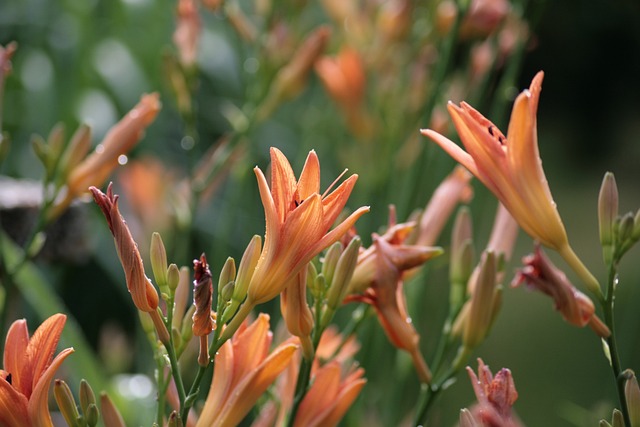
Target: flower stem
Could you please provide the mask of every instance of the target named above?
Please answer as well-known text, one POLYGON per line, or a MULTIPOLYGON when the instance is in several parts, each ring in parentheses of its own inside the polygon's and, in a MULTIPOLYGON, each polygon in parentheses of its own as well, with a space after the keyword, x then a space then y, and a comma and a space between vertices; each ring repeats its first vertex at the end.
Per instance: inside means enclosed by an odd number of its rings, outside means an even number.
POLYGON ((609 358, 621 407, 621 411, 626 425, 631 426, 629 411, 625 395, 625 379, 623 375, 619 359, 615 329, 614 310, 615 290, 617 279, 617 267, 614 261, 610 266, 609 271, 608 284, 606 298, 602 305, 605 322, 611 333, 606 340, 609 351, 609 358))
POLYGON ((558 252, 585 284, 590 292, 599 300, 601 304, 605 304, 606 302, 598 281, 586 267, 575 253, 569 244, 568 244, 558 250, 558 252))

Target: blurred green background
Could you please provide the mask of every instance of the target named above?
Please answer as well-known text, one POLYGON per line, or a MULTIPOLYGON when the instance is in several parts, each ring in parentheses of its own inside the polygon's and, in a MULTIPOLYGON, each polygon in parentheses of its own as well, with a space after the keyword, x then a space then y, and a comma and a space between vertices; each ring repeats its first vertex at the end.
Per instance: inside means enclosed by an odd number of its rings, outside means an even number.
MULTIPOLYGON (((162 111, 130 158, 157 157, 180 176, 229 128, 228 112, 243 99, 251 78, 251 53, 220 14, 203 13, 203 33, 198 61, 201 73, 196 95, 199 142, 191 151, 180 148, 185 129, 170 92, 163 58, 171 49, 175 4, 150 0, 88 1, 4 0, 0 1, 0 44, 18 41, 13 73, 5 84, 3 128, 12 135, 12 149, 0 172, 13 177, 39 178, 42 172, 28 146, 31 134, 47 135, 54 124, 62 120, 70 133, 82 121, 92 124, 96 144, 109 127, 136 103, 142 92, 159 91, 163 102, 162 111)), ((532 2, 540 14, 518 78, 517 90, 527 87, 535 71, 546 71, 538 118, 540 149, 550 185, 573 246, 599 279, 605 276, 598 243, 596 208, 597 194, 604 171, 614 171, 620 191, 621 212, 640 208, 640 4, 636 1, 567 1, 532 2)), ((608 418, 615 401, 614 385, 597 338, 588 330, 574 328, 563 321, 547 298, 519 289, 506 289, 502 311, 487 342, 475 352, 495 371, 504 366, 512 370, 520 397, 514 408, 526 425, 567 426, 595 425, 602 416, 608 418)), ((210 201, 198 209, 189 256, 193 259, 205 250, 216 272, 229 254, 238 259, 251 235, 263 233, 263 215, 251 169, 256 163, 264 170, 268 163, 268 146, 277 146, 290 158, 297 173, 309 149, 316 148, 323 166, 323 182, 326 186, 348 162, 338 158, 336 148, 350 135, 326 112, 332 108, 315 76, 304 93, 251 134, 249 154, 234 166, 229 178, 210 201)), ((116 337, 132 340, 138 319, 124 287, 112 285, 123 280, 106 226, 91 205, 87 239, 90 256, 79 264, 53 263, 41 265, 82 326, 91 344, 99 349, 106 325, 116 337)), ((370 380, 345 425, 398 425, 414 404, 418 386, 407 359, 391 347, 373 318, 360 333, 363 350, 359 357, 370 380)), ((432 356, 447 302, 447 265, 444 259, 434 262, 425 277, 408 285, 410 311, 421 338, 427 362, 432 356)), ((636 262, 640 252, 636 247, 623 261, 616 305, 622 365, 640 371, 640 264, 636 262)), ((356 189, 348 207, 372 204, 372 213, 358 227, 367 244, 369 234, 385 224, 387 203, 398 203, 392 191, 377 191, 372 177, 364 196, 356 189)), ((434 425, 454 425, 459 410, 474 401, 467 377, 463 376, 442 396, 431 417, 434 425)), ((478 252, 486 241, 496 205, 491 195, 475 181, 472 207, 478 252)), ((138 338, 133 356, 115 347, 101 348, 104 359, 114 358, 112 370, 151 373, 146 343, 138 338)), ((445 154, 430 148, 430 181, 421 185, 432 190, 454 164, 445 154)), ((519 258, 533 249, 530 239, 521 233, 509 272, 517 267, 519 258)), ((311 3, 299 26, 322 20, 322 11, 311 3)), ((411 209, 425 205, 430 193, 415 197, 411 209)), ((408 206, 400 207, 400 220, 409 214, 408 206)), ((363 178, 375 172, 355 169, 363 178)), ((440 240, 447 246, 448 229, 440 240)), ((504 126, 504 117, 494 119, 504 126)))

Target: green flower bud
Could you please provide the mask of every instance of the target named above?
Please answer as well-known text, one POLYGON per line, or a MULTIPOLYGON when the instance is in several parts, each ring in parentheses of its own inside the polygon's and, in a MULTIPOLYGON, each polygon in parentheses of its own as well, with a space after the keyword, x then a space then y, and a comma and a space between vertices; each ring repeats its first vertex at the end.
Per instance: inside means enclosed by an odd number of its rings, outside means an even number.
POLYGON ((99 411, 97 405, 92 403, 88 406, 84 416, 86 422, 88 427, 94 427, 98 424, 99 418, 99 411))
POLYGON ((342 246, 340 242, 337 242, 330 246, 326 253, 322 262, 322 266, 321 273, 324 277, 325 281, 329 287, 332 282, 334 273, 339 259, 342 253, 342 246))
POLYGON ((69 426, 73 427, 80 426, 78 420, 80 416, 72 393, 68 385, 63 380, 56 379, 54 383, 54 396, 61 413, 69 426))
POLYGON ((600 190, 598 200, 598 209, 599 231, 600 240, 603 251, 603 259, 608 266, 612 261, 615 247, 614 224, 618 216, 618 191, 614 175, 610 172, 606 172, 600 190))
POLYGON ((89 384, 86 380, 82 379, 80 383, 79 400, 80 398, 80 407, 83 412, 86 418, 89 405, 93 404, 94 405, 96 404, 96 400, 94 392, 89 384))
POLYGON ((176 264, 172 263, 166 270, 166 280, 167 286, 170 291, 172 295, 175 295, 177 289, 180 283, 180 271, 176 264))
POLYGON ((469 349, 476 348, 485 338, 491 325, 492 321, 495 316, 494 303, 496 300, 496 258, 493 252, 489 251, 484 253, 483 259, 480 264, 472 296, 470 300, 470 306, 468 316, 466 320, 462 338, 463 345, 469 349))
POLYGON ((626 378, 625 387, 625 398, 627 403, 631 427, 640 426, 640 388, 635 374, 632 370, 628 369, 621 374, 626 378))
POLYGON ((91 129, 87 124, 83 124, 76 130, 69 143, 64 151, 60 160, 60 166, 61 170, 60 179, 64 180, 67 178, 71 170, 75 167, 84 159, 91 148, 91 129))
POLYGON ((150 259, 153 273, 157 284, 161 291, 161 292, 168 293, 167 283, 168 285, 167 270, 167 257, 166 250, 161 237, 159 233, 155 232, 152 235, 150 247, 150 259))

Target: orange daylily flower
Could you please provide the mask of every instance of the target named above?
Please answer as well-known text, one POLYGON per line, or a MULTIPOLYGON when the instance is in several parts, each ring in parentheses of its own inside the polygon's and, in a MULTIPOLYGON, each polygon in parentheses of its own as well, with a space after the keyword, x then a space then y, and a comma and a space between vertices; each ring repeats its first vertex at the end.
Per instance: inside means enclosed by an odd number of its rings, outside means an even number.
POLYGON ((329 229, 343 209, 358 177, 355 173, 349 177, 331 193, 320 194, 320 168, 318 158, 315 151, 310 151, 298 181, 296 180, 289 162, 280 150, 271 147, 271 189, 268 185, 265 176, 259 168, 255 168, 260 194, 265 211, 266 227, 264 247, 252 278, 249 285, 246 304, 256 305, 274 299, 306 265, 310 261, 323 250, 340 239, 355 223, 358 218, 369 211, 369 207, 361 207, 330 231, 329 229))
POLYGON ((272 339, 272 334, 269 328, 269 316, 262 312, 255 321, 250 325, 240 329, 221 347, 216 356, 215 363, 216 368, 209 393, 196 427, 209 426, 235 426, 240 422, 254 405, 258 399, 289 364, 298 347, 295 343, 283 343, 269 354, 269 349, 272 339))
POLYGON ((65 358, 73 352, 73 348, 68 348, 53 357, 67 317, 62 314, 55 314, 44 321, 30 339, 26 320, 17 320, 10 326, 6 339, 3 367, 0 371, 0 424, 4 427, 44 427, 53 426, 48 407, 48 390, 55 373, 65 358))
POLYGON ((532 81, 530 88, 519 95, 515 101, 506 139, 499 129, 472 107, 463 101, 459 107, 450 102, 448 108, 466 151, 445 137, 431 130, 422 130, 423 135, 428 136, 471 172, 495 194, 527 233, 549 247, 558 250, 568 245, 566 232, 553 200, 542 166, 538 149, 536 123, 536 114, 543 75, 540 71, 532 81))
POLYGON ((428 136, 456 160, 476 176, 502 203, 525 232, 546 246, 559 252, 562 256, 582 278, 592 292, 599 296, 601 292, 598 282, 585 267, 575 254, 569 244, 567 234, 550 191, 539 154, 537 135, 537 122, 536 115, 544 74, 540 71, 533 79, 529 89, 524 91, 517 97, 513 107, 507 137, 491 122, 467 103, 462 102, 459 107, 450 102, 448 106, 449 111, 466 151, 447 138, 430 129, 420 131, 428 136))

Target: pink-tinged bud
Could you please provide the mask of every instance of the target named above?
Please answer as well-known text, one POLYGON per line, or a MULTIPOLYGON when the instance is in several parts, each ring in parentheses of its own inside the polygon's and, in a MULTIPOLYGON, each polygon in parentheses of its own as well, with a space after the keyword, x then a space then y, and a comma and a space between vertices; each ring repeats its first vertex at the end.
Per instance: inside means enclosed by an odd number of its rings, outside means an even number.
POLYGON ((195 63, 197 56, 198 45, 201 29, 201 23, 196 2, 193 0, 179 0, 177 8, 177 23, 175 31, 173 35, 173 41, 176 45, 182 66, 186 68, 192 67, 195 63))
MULTIPOLYGON (((187 303, 190 292, 190 268, 184 266, 179 269, 177 287, 175 291, 174 304, 174 312, 173 316, 172 327, 181 330, 183 325, 182 324, 183 318, 188 307, 192 307, 192 304, 187 303)), ((175 272, 171 272, 170 276, 174 276, 175 272)), ((171 266, 170 271, 174 269, 171 266)), ((174 278, 169 281, 172 282, 174 278)), ((171 265, 175 267, 175 264, 171 265)))
POLYGON ((140 254, 127 225, 120 213, 117 204, 119 196, 113 194, 112 184, 109 184, 106 194, 94 187, 90 188, 95 201, 102 211, 107 221, 110 231, 114 238, 117 252, 126 277, 126 283, 134 303, 139 310, 151 313, 155 311, 158 306, 159 297, 155 288, 146 276, 140 254))
POLYGON ((103 422, 106 427, 127 427, 122 416, 111 400, 106 393, 103 392, 100 397, 101 406, 102 412, 102 416, 103 422))
POLYGON ((632 427, 640 426, 640 388, 635 374, 632 370, 628 369, 621 374, 626 378, 624 391, 628 409, 630 422, 632 427))
POLYGON ((581 327, 588 325, 601 337, 605 338, 609 336, 610 332, 606 325, 595 315, 595 308, 591 299, 576 289, 569 281, 564 273, 556 267, 542 251, 540 246, 536 245, 534 253, 523 258, 524 267, 518 271, 511 285, 516 286, 525 283, 528 288, 537 290, 551 297, 554 301, 555 309, 559 311, 567 322, 573 325, 581 327))
POLYGON ((619 199, 617 186, 613 173, 607 172, 605 175, 600 189, 598 201, 598 214, 600 242, 602 246, 605 264, 608 265, 612 262, 615 245, 614 227, 618 216, 618 201, 619 199))
POLYGON ((496 30, 507 15, 510 9, 510 5, 508 0, 472 0, 471 4, 464 18, 460 31, 463 38, 478 37, 485 37, 496 31, 496 30))
POLYGON ((470 411, 478 425, 487 426, 518 427, 522 425, 515 414, 512 411, 512 407, 518 397, 513 378, 509 369, 503 368, 494 377, 488 366, 485 365, 482 359, 478 359, 478 375, 468 366, 467 369, 478 403, 472 407, 470 411))
POLYGON ((211 315, 213 286, 211 273, 205 256, 203 253, 199 260, 194 260, 194 293, 193 302, 196 309, 193 315, 193 324, 192 326, 193 334, 197 336, 207 336, 214 328, 214 323, 211 315))

